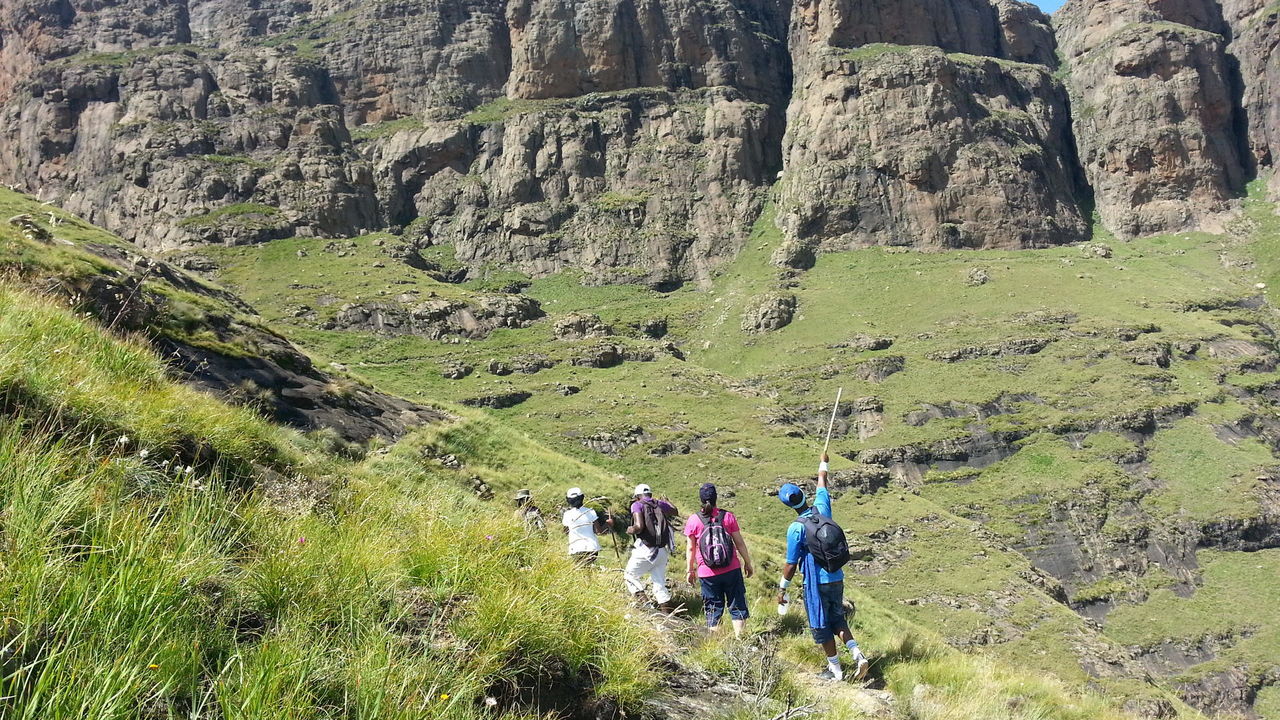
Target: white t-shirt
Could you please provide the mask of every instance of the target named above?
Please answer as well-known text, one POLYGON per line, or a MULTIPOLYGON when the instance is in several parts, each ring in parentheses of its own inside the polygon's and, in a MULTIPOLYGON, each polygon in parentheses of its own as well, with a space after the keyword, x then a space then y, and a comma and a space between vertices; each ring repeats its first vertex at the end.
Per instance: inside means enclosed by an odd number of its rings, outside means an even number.
POLYGON ((596 552, 600 551, 601 545, 594 531, 594 525, 597 519, 597 513, 590 508, 585 507, 581 508, 570 508, 564 512, 562 523, 568 530, 568 553, 572 555, 581 553, 596 552))

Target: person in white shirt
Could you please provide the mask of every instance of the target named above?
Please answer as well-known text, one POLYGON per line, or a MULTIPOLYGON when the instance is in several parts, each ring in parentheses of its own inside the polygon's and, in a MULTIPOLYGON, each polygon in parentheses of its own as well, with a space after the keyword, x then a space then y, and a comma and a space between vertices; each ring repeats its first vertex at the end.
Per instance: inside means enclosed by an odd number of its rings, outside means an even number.
POLYGON ((564 531, 568 536, 568 553, 581 565, 593 565, 597 560, 601 545, 597 536, 612 528, 614 519, 606 513, 606 518, 600 518, 594 510, 584 506, 585 497, 583 491, 576 486, 567 490, 566 499, 569 506, 562 516, 564 531))

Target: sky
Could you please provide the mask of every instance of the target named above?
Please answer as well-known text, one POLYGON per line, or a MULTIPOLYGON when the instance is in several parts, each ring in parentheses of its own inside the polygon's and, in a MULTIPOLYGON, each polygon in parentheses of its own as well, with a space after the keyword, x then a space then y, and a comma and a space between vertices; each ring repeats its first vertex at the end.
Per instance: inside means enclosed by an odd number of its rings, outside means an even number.
POLYGON ((1056 10, 1063 4, 1064 0, 1031 0, 1043 10, 1048 13, 1050 13, 1056 10))

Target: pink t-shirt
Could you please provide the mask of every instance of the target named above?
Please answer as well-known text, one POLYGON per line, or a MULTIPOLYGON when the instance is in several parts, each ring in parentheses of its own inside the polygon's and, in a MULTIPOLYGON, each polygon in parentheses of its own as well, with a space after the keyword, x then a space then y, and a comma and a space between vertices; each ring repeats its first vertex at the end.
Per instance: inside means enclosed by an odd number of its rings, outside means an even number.
MULTIPOLYGON (((726 567, 713 569, 703 564, 698 543, 698 539, 704 527, 700 514, 696 513, 689 517, 685 524, 683 533, 689 538, 690 545, 693 549, 695 565, 697 569, 696 573, 698 577, 709 577, 730 572, 741 567, 736 547, 735 547, 732 561, 726 567)), ((713 512, 722 517, 722 523, 726 531, 732 534, 739 531, 739 525, 733 513, 718 508, 713 512)))

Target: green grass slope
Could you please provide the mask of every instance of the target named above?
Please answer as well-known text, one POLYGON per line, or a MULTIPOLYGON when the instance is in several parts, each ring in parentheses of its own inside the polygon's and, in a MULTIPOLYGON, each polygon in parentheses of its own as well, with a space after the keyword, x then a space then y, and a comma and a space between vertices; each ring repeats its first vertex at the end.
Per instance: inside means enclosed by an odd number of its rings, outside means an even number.
MULTIPOLYGON (((885 692, 815 685, 807 679, 814 655, 796 616, 776 617, 763 578, 752 586, 757 619, 746 642, 701 637, 688 622, 656 624, 626 606, 615 570, 587 571, 570 567, 558 539, 532 536, 501 506, 475 498, 475 481, 502 488, 529 485, 548 493, 570 483, 621 499, 630 479, 551 450, 499 419, 469 408, 357 461, 337 454, 323 435, 304 436, 266 421, 251 404, 237 408, 179 384, 148 338, 66 306, 77 298, 46 296, 38 288, 117 272, 76 249, 76 243, 101 240, 100 232, 69 217, 38 245, 3 230, 6 279, 0 282, 0 606, 0 714, 7 718, 373 718, 662 717, 669 674, 696 670, 715 683, 748 684, 753 694, 713 697, 714 717, 771 718, 791 706, 819 707, 829 717, 981 718, 998 711, 1017 719, 1118 717, 1113 700, 963 654, 855 588, 859 635, 878 659, 872 675, 885 692)), ((756 539, 761 564, 776 571, 777 540, 756 539)), ((32 212, 35 203, 10 194, 8 207, 32 212)))
POLYGON ((0 603, 4 613, 1 715, 12 718, 386 718, 526 716, 532 689, 554 683, 571 697, 541 697, 553 707, 592 701, 634 707, 653 687, 651 630, 627 620, 620 596, 594 588, 555 548, 527 541, 523 529, 460 491, 457 479, 407 444, 358 464, 325 454, 295 434, 167 380, 160 359, 144 346, 111 338, 91 323, 33 294, 0 288, 0 489, 4 550, 0 568, 0 603), (192 441, 205 450, 193 457, 192 441))
MULTIPOLYGON (((398 395, 457 401, 526 392, 529 399, 489 414, 556 451, 627 478, 604 486, 601 495, 644 480, 688 506, 699 481, 716 481, 752 534, 776 538, 785 528, 787 512, 767 495, 781 480, 809 478, 829 403, 837 387, 872 411, 851 417, 833 446, 848 486, 837 511, 876 551, 857 581, 874 600, 899 607, 905 618, 935 628, 948 642, 1141 700, 1148 695, 1143 661, 1160 642, 1125 630, 1131 616, 1114 608, 1141 604, 1165 587, 1193 593, 1215 581, 1196 562, 1198 536, 1230 553, 1243 547, 1225 528, 1267 528, 1274 522, 1272 469, 1278 467, 1271 395, 1278 382, 1269 295, 1280 270, 1280 233, 1273 206, 1254 194, 1233 232, 1218 236, 1194 233, 1030 251, 922 253, 881 248, 823 255, 805 272, 781 271, 769 262, 781 239, 767 210, 745 251, 717 277, 711 290, 600 286, 573 274, 523 279, 504 273, 455 285, 387 259, 381 245, 358 238, 348 258, 323 251, 325 241, 299 239, 257 247, 201 250, 220 265, 218 276, 313 352, 398 395), (404 291, 463 299, 515 283, 543 306, 547 320, 470 340, 327 330, 323 320, 344 303, 389 297, 404 291), (551 325, 571 312, 597 313, 617 334, 603 341, 632 348, 654 345, 636 329, 660 318, 687 360, 658 351, 651 362, 628 361, 603 369, 575 366, 570 359, 602 340, 556 340, 551 325), (798 307, 790 325, 753 335, 741 329, 742 314, 768 293, 794 293, 798 307), (530 354, 545 355, 553 366, 532 374, 487 372, 490 361, 509 365, 530 354), (888 477, 887 489, 858 497, 858 479, 888 477), (860 350, 851 342, 861 336, 891 338, 887 349, 860 350), (441 369, 459 363, 475 369, 462 379, 446 379, 441 369), (1032 565, 1060 580, 1067 606, 1032 565), (1147 549, 1171 554, 1164 566, 1147 549), (1081 613, 1102 621, 1101 633, 1081 613)), ((1280 655, 1249 653, 1247 693, 1259 692, 1264 709, 1280 655)), ((1159 683, 1220 675, 1221 662, 1155 669, 1159 683)), ((569 484, 547 476, 531 484, 545 500, 569 484)), ((1213 624, 1207 617, 1188 632, 1207 635, 1213 624)), ((448 264, 449 249, 436 247, 432 259, 448 264)), ((497 486, 513 490, 519 474, 497 486)))

